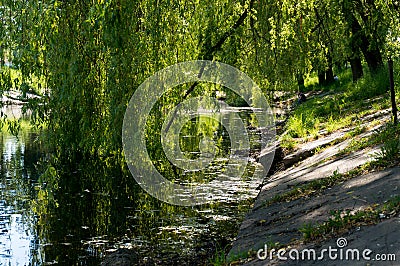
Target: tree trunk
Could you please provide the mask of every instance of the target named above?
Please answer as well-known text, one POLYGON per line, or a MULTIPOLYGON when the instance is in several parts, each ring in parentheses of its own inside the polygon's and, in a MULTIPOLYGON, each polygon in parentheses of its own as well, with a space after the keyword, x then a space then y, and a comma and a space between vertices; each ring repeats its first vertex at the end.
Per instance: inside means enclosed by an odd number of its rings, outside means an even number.
POLYGON ((326 84, 332 84, 335 80, 334 81, 333 67, 332 58, 329 53, 327 57, 328 61, 328 68, 325 72, 325 78, 326 84))
POLYGON ((350 7, 345 4, 348 3, 344 1, 342 6, 342 10, 346 20, 348 24, 349 29, 353 35, 350 40, 349 47, 350 45, 351 52, 351 56, 349 60, 351 65, 352 72, 353 82, 355 82, 360 79, 363 75, 363 71, 360 57, 359 56, 359 44, 357 44, 357 40, 355 35, 354 37, 354 32, 358 30, 357 25, 359 25, 354 16, 351 12, 350 7))
POLYGON ((335 81, 334 78, 333 70, 332 66, 329 66, 328 70, 327 68, 325 75, 326 73, 326 84, 331 84, 335 81))
POLYGON ((302 74, 297 74, 297 80, 299 92, 304 92, 305 87, 305 83, 304 78, 302 74))
POLYGON ((397 124, 398 120, 397 115, 397 108, 395 98, 394 82, 393 63, 392 59, 390 58, 388 61, 389 76, 390 88, 391 97, 392 111, 394 124, 397 124))
POLYGON ((362 38, 362 42, 360 46, 360 48, 362 52, 367 63, 371 73, 373 74, 377 73, 380 68, 383 67, 383 62, 381 53, 378 48, 377 50, 376 48, 371 50, 369 41, 366 38, 364 34, 363 34, 362 38))
POLYGON ((324 84, 325 86, 325 72, 323 71, 318 71, 318 79, 319 85, 323 86, 324 84))
POLYGON ((370 70, 373 74, 377 72, 383 65, 382 55, 378 48, 372 48, 368 39, 363 31, 361 26, 355 16, 349 11, 349 17, 351 24, 351 29, 353 36, 352 45, 357 45, 360 49, 363 54, 366 61, 370 70))
POLYGON ((353 82, 355 82, 360 79, 363 75, 363 72, 361 60, 358 56, 354 56, 356 57, 352 58, 349 60, 351 65, 352 72, 353 82))
MULTIPOLYGON (((350 43, 350 47, 353 52, 354 57, 354 50, 360 49, 364 56, 369 68, 372 73, 376 73, 379 69, 379 68, 383 66, 382 56, 380 50, 376 47, 371 47, 370 43, 361 26, 354 14, 352 12, 352 8, 349 2, 344 1, 343 3, 342 10, 344 14, 346 20, 349 26, 352 36, 350 43)), ((358 76, 354 77, 354 70, 353 72, 353 81, 360 77, 358 76)), ((352 70, 354 65, 359 65, 355 61, 354 64, 352 62, 352 70)), ((355 68, 359 69, 358 67, 355 68)))

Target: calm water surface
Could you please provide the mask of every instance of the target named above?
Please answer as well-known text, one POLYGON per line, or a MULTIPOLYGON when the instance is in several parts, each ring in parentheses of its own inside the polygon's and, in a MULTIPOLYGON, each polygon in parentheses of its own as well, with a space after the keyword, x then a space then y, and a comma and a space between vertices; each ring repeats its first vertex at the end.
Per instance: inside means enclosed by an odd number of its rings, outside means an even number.
MULTIPOLYGON (((220 203, 194 207, 179 207, 160 202, 147 194, 137 185, 128 171, 115 167, 112 158, 102 162, 77 159, 74 164, 60 162, 54 167, 44 163, 45 154, 34 133, 22 132, 18 138, 3 133, 0 138, 2 146, 0 193, 0 265, 99 265, 105 255, 123 247, 137 250, 148 264, 167 265, 172 263, 185 265, 206 264, 211 255, 218 249, 226 247, 235 236, 245 213, 249 210, 258 192, 255 187, 249 186, 246 192, 230 190, 220 203)), ((223 128, 210 122, 206 127, 212 131, 212 136, 216 141, 221 157, 199 176, 211 180, 224 171, 224 163, 229 153, 229 137, 223 128)), ((193 123, 182 130, 181 145, 194 159, 197 155, 199 140, 199 127, 205 135, 204 126, 197 126, 199 121, 193 123)), ((163 167, 165 158, 155 150, 149 148, 154 162, 165 175, 176 176, 176 180, 186 174, 176 169, 163 167)), ((251 138, 253 147, 257 147, 257 130, 251 138)), ((246 172, 250 175, 253 167, 250 163, 246 172)), ((249 122, 252 118, 244 111, 244 116, 249 122)), ((234 185, 235 180, 231 180, 229 185, 234 185)))
POLYGON ((37 160, 38 153, 26 152, 27 147, 26 142, 33 142, 34 135, 27 134, 21 135, 19 139, 13 136, 6 134, 0 134, 0 140, 2 145, 1 164, 0 201, 0 265, 29 265, 38 259, 38 240, 35 228, 36 220, 35 215, 31 208, 31 201, 36 198, 35 188, 37 179, 37 172, 32 163, 37 160))

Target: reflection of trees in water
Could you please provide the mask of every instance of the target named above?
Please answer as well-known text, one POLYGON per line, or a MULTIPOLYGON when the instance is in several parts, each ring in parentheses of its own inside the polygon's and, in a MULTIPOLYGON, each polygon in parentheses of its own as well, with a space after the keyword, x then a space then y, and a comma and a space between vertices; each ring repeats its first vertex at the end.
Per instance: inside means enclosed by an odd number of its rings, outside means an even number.
MULTIPOLYGON (((55 157, 53 166, 40 160, 47 151, 43 149, 37 135, 32 133, 22 132, 18 140, 13 137, 2 134, 0 139, 3 149, 1 156, 1 198, 0 211, 3 215, 7 211, 21 215, 13 217, 14 225, 22 225, 21 234, 29 232, 29 238, 23 249, 31 255, 24 256, 33 265, 56 261, 61 264, 74 264, 79 261, 89 265, 97 265, 99 252, 125 244, 136 249, 144 255, 167 260, 178 254, 198 253, 202 246, 215 246, 215 242, 233 235, 238 224, 233 220, 213 220, 214 215, 225 217, 237 217, 237 208, 247 208, 248 202, 225 204, 216 204, 189 208, 173 206, 159 201, 150 196, 139 187, 126 167, 121 167, 120 163, 111 159, 103 160, 96 160, 89 158, 73 163, 55 157)), ((228 134, 221 124, 211 119, 192 119, 182 130, 180 138, 182 149, 195 159, 197 155, 189 152, 199 150, 200 137, 207 136, 213 139, 218 147, 217 156, 229 156, 228 134)), ((181 169, 174 169, 163 154, 158 132, 160 123, 153 122, 153 127, 149 128, 148 150, 165 176, 175 179, 181 178, 181 169)), ((0 218, 0 232, 12 223, 10 218, 0 218)), ((194 174, 183 177, 189 179, 200 178, 194 174)))
MULTIPOLYGON (((49 166, 40 179, 42 183, 34 209, 38 217, 38 231, 40 242, 45 245, 41 247, 47 261, 56 261, 62 264, 73 264, 79 262, 96 265, 99 259, 92 255, 123 245, 137 249, 143 255, 154 257, 164 256, 167 262, 172 256, 199 252, 204 245, 215 246, 217 242, 235 235, 239 222, 231 217, 240 217, 250 205, 248 200, 230 203, 218 203, 194 207, 178 207, 161 202, 144 192, 137 184, 126 167, 111 159, 97 160, 90 158, 85 158, 78 162, 70 162, 57 158, 59 163, 49 166)), ((229 134, 219 122, 211 119, 192 119, 182 130, 180 139, 182 150, 196 158, 196 154, 190 153, 192 151, 199 151, 199 143, 202 136, 207 136, 215 141, 218 148, 216 154, 220 157, 229 157, 229 134)), ((159 171, 165 176, 176 181, 182 178, 182 169, 173 166, 165 156, 160 140, 161 123, 156 119, 161 119, 161 115, 153 114, 154 122, 150 123, 147 132, 147 148, 151 158, 159 171)), ((207 177, 204 173, 193 173, 184 177, 190 181, 193 179, 207 177)), ((244 115, 244 119, 249 119, 248 115, 244 115)), ((211 169, 208 177, 212 178, 211 169)))
POLYGON ((40 155, 40 149, 38 149, 32 140, 33 135, 28 132, 21 132, 18 139, 5 133, 0 134, 0 140, 2 149, 1 158, 1 167, 0 174, 1 178, 0 189, 0 252, 0 264, 22 265, 35 264, 37 260, 37 239, 34 228, 35 218, 31 208, 31 200, 36 197, 34 186, 37 179, 37 173, 34 164, 40 155))

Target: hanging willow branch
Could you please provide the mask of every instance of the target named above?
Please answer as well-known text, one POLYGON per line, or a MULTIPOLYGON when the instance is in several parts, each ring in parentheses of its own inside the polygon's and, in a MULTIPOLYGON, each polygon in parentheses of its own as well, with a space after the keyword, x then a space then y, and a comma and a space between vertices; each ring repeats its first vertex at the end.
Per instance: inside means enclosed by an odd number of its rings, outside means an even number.
MULTIPOLYGON (((255 0, 251 0, 248 7, 244 11, 232 27, 221 36, 216 44, 207 49, 204 54, 199 55, 199 60, 213 60, 214 56, 216 52, 220 51, 222 46, 227 39, 234 34, 234 33, 244 22, 248 16, 253 6, 255 0)), ((199 83, 197 81, 192 84, 183 97, 184 101, 188 96, 196 87, 199 83)), ((172 118, 167 125, 164 132, 167 133, 177 113, 178 109, 176 107, 173 115, 172 118)), ((203 65, 199 72, 198 77, 200 79, 203 74, 205 65, 203 63, 203 65)))

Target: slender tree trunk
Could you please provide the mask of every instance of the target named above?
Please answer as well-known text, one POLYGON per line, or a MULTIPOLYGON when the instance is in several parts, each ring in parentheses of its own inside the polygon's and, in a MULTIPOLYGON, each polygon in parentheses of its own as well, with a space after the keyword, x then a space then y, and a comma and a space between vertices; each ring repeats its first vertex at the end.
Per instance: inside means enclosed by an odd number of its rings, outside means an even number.
POLYGON ((356 57, 350 59, 351 68, 352 72, 353 82, 355 82, 360 79, 363 75, 363 72, 361 60, 358 56, 354 56, 356 57))
POLYGON ((330 84, 334 82, 333 66, 332 59, 331 55, 329 53, 327 57, 328 61, 328 68, 325 72, 326 84, 330 84))
POLYGON ((319 69, 318 74, 318 79, 319 85, 323 86, 324 84, 325 86, 325 73, 324 71, 320 71, 319 69))
POLYGON ((296 75, 298 86, 299 92, 304 92, 305 87, 305 83, 304 78, 302 74, 297 74, 297 77, 296 75))
POLYGON ((332 66, 329 66, 328 70, 327 68, 325 75, 326 73, 326 84, 330 84, 334 82, 334 77, 333 70, 332 66))
POLYGON ((393 62, 391 58, 389 58, 388 61, 389 76, 390 88, 391 97, 392 111, 394 124, 396 124, 398 123, 397 112, 397 108, 395 99, 394 80, 393 66, 393 62))

